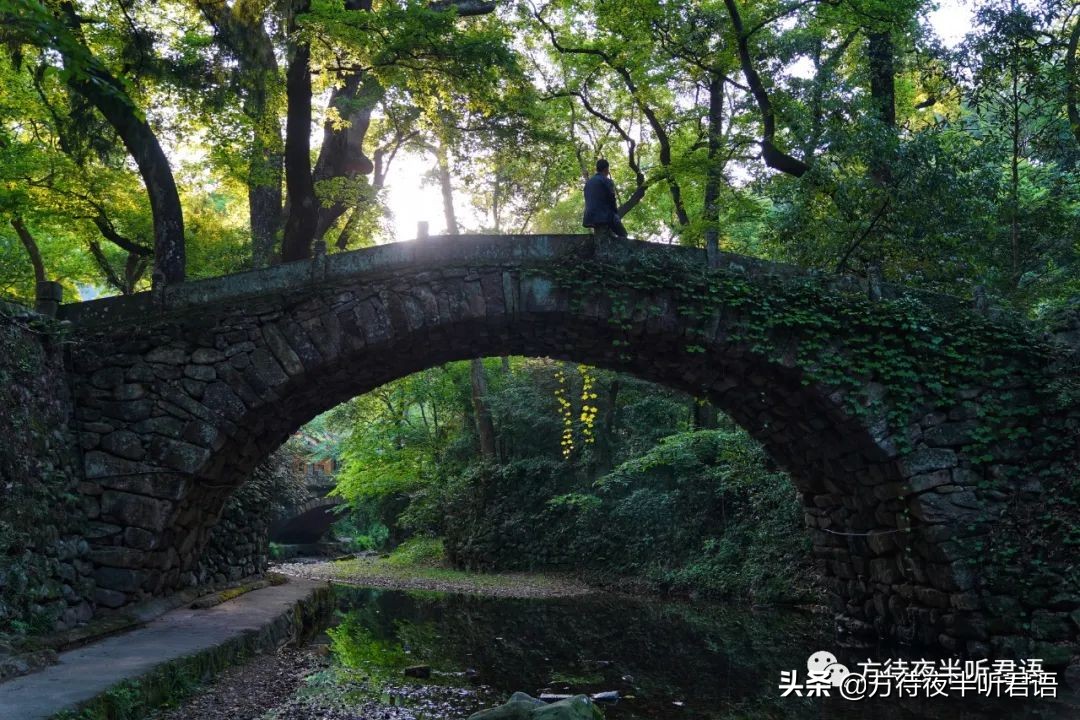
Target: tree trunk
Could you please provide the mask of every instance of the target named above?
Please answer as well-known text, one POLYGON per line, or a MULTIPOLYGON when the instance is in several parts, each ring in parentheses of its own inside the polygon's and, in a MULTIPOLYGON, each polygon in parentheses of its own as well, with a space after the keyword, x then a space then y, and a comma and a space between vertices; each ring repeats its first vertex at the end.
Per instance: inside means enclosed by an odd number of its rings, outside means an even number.
MULTIPOLYGON (((314 172, 314 182, 338 177, 353 178, 373 173, 374 163, 364 154, 363 145, 370 124, 372 111, 383 92, 381 86, 372 78, 365 79, 362 73, 353 73, 346 77, 344 85, 332 91, 329 107, 336 109, 340 118, 347 122, 347 128, 328 121, 324 124, 323 140, 314 172)), ((322 238, 328 230, 350 207, 345 203, 337 202, 328 207, 319 207, 315 238, 322 238)))
POLYGON ((1022 273, 1020 253, 1019 202, 1019 168, 1021 148, 1021 108, 1024 100, 1021 93, 1019 76, 1018 59, 1019 47, 1014 44, 1011 65, 1011 108, 1012 114, 1010 172, 1010 204, 1011 208, 1010 229, 1011 261, 1012 268, 1011 279, 1014 288, 1018 286, 1022 273))
MULTIPOLYGON (((328 120, 324 123, 322 143, 314 172, 315 182, 335 177, 345 177, 352 178, 373 173, 374 164, 363 152, 363 143, 370 125, 371 113, 383 91, 377 81, 361 72, 354 72, 345 76, 343 84, 332 89, 328 107, 334 109, 345 125, 328 120)), ((336 203, 328 208, 320 207, 316 238, 321 238, 329 228, 349 208, 343 203, 336 203)), ((345 9, 358 12, 371 12, 372 0, 346 0, 345 9)))
POLYGON ((253 126, 248 157, 247 184, 253 267, 266 267, 274 261, 274 252, 282 224, 282 139, 277 116, 269 110, 270 83, 278 83, 278 65, 273 42, 263 26, 264 18, 261 12, 251 13, 248 7, 229 6, 220 0, 194 0, 206 20, 214 29, 217 45, 235 60, 237 68, 235 76, 243 94, 243 112, 253 126))
MULTIPOLYGON (((470 361, 470 373, 471 395, 478 438, 482 457, 486 460, 493 460, 497 459, 496 437, 492 417, 487 402, 488 389, 483 359, 475 358, 470 361)), ((445 145, 440 141, 433 148, 437 165, 437 171, 443 203, 447 234, 453 236, 459 235, 459 231, 454 204, 452 182, 448 156, 445 145)))
POLYGON ((887 31, 867 34, 867 43, 871 96, 878 119, 883 125, 894 129, 896 124, 895 105, 895 60, 891 33, 887 31))
POLYGON ((693 402, 693 423, 695 429, 715 429, 718 425, 718 412, 715 406, 711 402, 694 399, 693 402))
POLYGON ((21 218, 16 216, 10 219, 10 224, 15 230, 21 242, 26 250, 33 267, 35 282, 40 283, 46 282, 47 278, 43 261, 39 247, 29 230, 21 218))
POLYGON ((617 377, 611 382, 607 393, 601 418, 596 432, 595 455, 596 474, 602 476, 611 470, 613 465, 614 445, 614 434, 618 418, 617 405, 618 397, 621 387, 620 382, 617 377))
POLYGON ((171 168, 154 132, 138 110, 123 86, 91 52, 82 37, 81 26, 82 20, 71 0, 64 0, 57 8, 64 25, 36 22, 31 11, 30 18, 16 10, 12 13, 5 12, 5 21, 26 33, 29 41, 44 47, 56 48, 61 54, 65 66, 69 71, 65 79, 69 88, 93 104, 114 129, 137 166, 148 193, 153 219, 156 278, 165 283, 182 283, 185 275, 185 241, 182 209, 171 168))
POLYGON ((253 266, 259 268, 268 266, 274 262, 275 249, 280 238, 283 222, 283 152, 280 127, 276 113, 271 113, 268 81, 278 82, 278 66, 272 42, 261 25, 262 17, 257 17, 255 22, 244 22, 239 29, 246 38, 237 49, 244 75, 250 79, 243 110, 253 125, 247 182, 253 266))
POLYGON ((183 215, 179 197, 169 162, 162 149, 155 134, 146 121, 141 118, 119 82, 103 68, 96 64, 83 75, 71 75, 68 79, 68 86, 91 101, 116 131, 135 162, 148 192, 153 218, 155 271, 167 285, 184 282, 186 258, 183 215))
POLYGON ((442 198, 446 228, 446 234, 455 236, 459 234, 459 228, 456 218, 456 211, 454 205, 452 182, 448 155, 444 144, 440 140, 433 148, 436 160, 436 169, 442 198))
POLYGON ((482 359, 473 359, 470 364, 471 393, 481 454, 485 460, 493 461, 497 459, 495 431, 491 414, 487 402, 488 387, 482 359))
POLYGON ((1077 51, 1080 44, 1080 20, 1076 21, 1070 33, 1065 61, 1066 83, 1066 99, 1067 111, 1071 129, 1076 142, 1080 145, 1080 110, 1078 106, 1077 51))
MULTIPOLYGON (((289 212, 285 224, 282 246, 282 261, 287 262, 310 257, 315 236, 318 208, 311 166, 310 141, 312 118, 312 88, 310 68, 310 45, 304 40, 294 41, 286 78, 287 108, 286 136, 284 153, 289 212)), ((308 0, 303 0, 295 10, 297 14, 308 11, 308 0)), ((290 33, 297 32, 295 20, 290 20, 290 33)))
POLYGON ((252 263, 254 268, 264 268, 274 263, 275 249, 282 223, 281 155, 264 153, 256 147, 251 154, 250 167, 261 165, 260 173, 268 170, 277 175, 276 185, 272 179, 265 184, 255 177, 255 172, 249 172, 248 181, 248 199, 252 244, 252 263))
POLYGON ((891 180, 891 146, 896 133, 895 94, 895 66, 894 51, 891 35, 888 31, 871 33, 867 36, 867 46, 871 100, 877 119, 889 135, 874 146, 871 164, 871 176, 878 185, 887 185, 891 180))
POLYGON ((722 148, 722 135, 724 88, 724 79, 720 73, 714 73, 710 81, 709 90, 708 163, 703 205, 706 225, 705 238, 708 265, 715 268, 719 261, 719 223, 720 207, 719 198, 723 183, 723 166, 720 161, 720 155, 722 148))

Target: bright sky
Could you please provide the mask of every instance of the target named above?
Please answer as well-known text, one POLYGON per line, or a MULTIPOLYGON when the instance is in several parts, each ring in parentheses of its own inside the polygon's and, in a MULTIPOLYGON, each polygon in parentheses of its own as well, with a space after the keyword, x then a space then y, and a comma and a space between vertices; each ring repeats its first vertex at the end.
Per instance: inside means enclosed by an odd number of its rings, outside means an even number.
MULTIPOLYGON (((418 221, 428 221, 431 234, 440 234, 445 231, 440 192, 434 184, 422 185, 422 177, 431 168, 433 160, 429 156, 411 153, 400 155, 395 161, 386 180, 388 206, 393 215, 391 226, 397 240, 415 239, 418 221)), ((951 47, 959 43, 971 28, 973 13, 971 0, 940 0, 938 9, 929 14, 931 25, 946 46, 951 47)), ((476 229, 485 222, 473 211, 466 192, 458 190, 455 209, 463 233, 476 229)))

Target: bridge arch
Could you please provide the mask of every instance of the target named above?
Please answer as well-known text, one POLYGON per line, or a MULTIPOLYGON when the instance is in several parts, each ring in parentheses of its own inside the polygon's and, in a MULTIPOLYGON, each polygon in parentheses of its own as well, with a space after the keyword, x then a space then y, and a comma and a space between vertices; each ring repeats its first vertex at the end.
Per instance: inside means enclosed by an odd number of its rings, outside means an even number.
MULTIPOLYGON (((72 365, 86 468, 85 499, 95 523, 94 574, 104 597, 118 605, 192 584, 198 556, 227 497, 257 464, 306 421, 335 405, 400 377, 450 361, 497 355, 547 356, 612 369, 707 398, 748 430, 789 473, 799 493, 816 560, 835 598, 836 610, 851 628, 980 652, 991 640, 974 556, 987 519, 1007 500, 982 491, 987 474, 1004 471, 978 463, 967 449, 977 436, 980 402, 992 392, 959 373, 955 387, 927 388, 912 378, 891 376, 915 363, 959 363, 933 327, 896 325, 881 319, 854 280, 816 278, 788 268, 736 256, 723 257, 720 269, 706 273, 703 252, 626 241, 599 244, 583 236, 436 238, 348 253, 169 288, 164 297, 138 296, 65 306, 64 316, 76 325, 72 365), (814 328, 822 304, 843 304, 840 321, 814 328), (890 363, 894 353, 908 353, 910 362, 890 363)), ((1020 380, 1013 380, 1015 393, 1032 392, 1020 380)))
POLYGON ((289 508, 285 515, 270 526, 269 535, 270 541, 293 545, 311 545, 319 542, 330 528, 340 517, 336 510, 340 508, 342 501, 339 497, 311 497, 299 506, 289 508))

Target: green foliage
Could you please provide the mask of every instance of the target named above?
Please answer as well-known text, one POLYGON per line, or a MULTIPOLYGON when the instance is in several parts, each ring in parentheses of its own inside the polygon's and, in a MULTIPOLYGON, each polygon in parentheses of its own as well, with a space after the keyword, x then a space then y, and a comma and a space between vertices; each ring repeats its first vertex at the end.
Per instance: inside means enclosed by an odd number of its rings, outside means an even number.
POLYGON ((698 246, 715 235, 721 248, 820 269, 859 273, 878 265, 888 279, 968 296, 977 290, 1031 314, 1044 313, 1079 292, 1077 164, 1080 136, 1074 124, 1076 58, 1070 55, 1071 4, 983 4, 965 41, 951 50, 941 47, 927 22, 929 2, 789 3, 558 0, 540 5, 521 3, 470 19, 422 2, 376 2, 370 11, 350 9, 337 0, 311 2, 293 19, 284 5, 214 6, 177 0, 103 7, 76 1, 68 15, 36 0, 3 2, 5 54, 0 68, 0 292, 25 300, 32 296, 31 264, 8 220, 22 217, 38 245, 48 274, 74 290, 125 292, 146 289, 153 227, 143 185, 113 127, 71 82, 92 77, 114 100, 146 118, 171 157, 188 227, 189 276, 203 277, 242 269, 251 261, 248 191, 281 182, 282 127, 289 107, 280 60, 307 42, 316 96, 356 85, 346 101, 313 111, 312 122, 348 132, 351 160, 372 158, 376 171, 319 174, 315 183, 318 202, 346 210, 329 228, 343 250, 386 239, 387 170, 396 155, 445 153, 453 185, 478 213, 473 229, 498 233, 580 231, 581 183, 596 157, 608 157, 623 198, 639 197, 626 219, 635 236, 698 246), (750 91, 738 47, 732 7, 740 11, 751 62, 772 111, 769 119, 750 91), (772 143, 808 170, 798 175, 770 170, 758 151, 766 128, 776 126, 772 143), (874 94, 873 38, 887 37, 890 100, 874 94), (98 220, 141 249, 133 254, 112 241, 98 220))
POLYGON ((398 643, 387 641, 378 637, 365 627, 361 616, 349 612, 338 624, 327 629, 327 634, 330 638, 333 652, 338 661, 347 668, 363 670, 387 681, 392 677, 399 677, 402 669, 409 664, 410 659, 398 643))
POLYGON ((81 508, 76 490, 76 440, 65 430, 67 408, 53 383, 61 383, 62 359, 56 348, 63 337, 60 327, 43 319, 27 324, 8 315, 9 308, 0 306, 0 347, 5 348, 0 363, 0 428, 7 444, 0 456, 0 637, 52 632, 55 622, 67 608, 62 586, 68 581, 81 592, 91 592, 90 582, 85 578, 63 579, 61 565, 77 555, 82 527, 81 508))
POLYGON ((390 565, 403 566, 439 566, 445 561, 445 552, 442 539, 422 536, 415 536, 396 547, 387 560, 390 565))
POLYGON ((622 464, 597 483, 608 510, 604 535, 621 540, 621 563, 615 569, 638 573, 664 589, 727 597, 751 597, 760 602, 814 600, 814 574, 808 570, 809 541, 801 531, 802 517, 789 479, 782 473, 768 470, 768 462, 760 447, 743 432, 731 427, 720 430, 699 430, 670 436, 642 456, 622 464))
POLYGON ((400 380, 331 413, 324 422, 348 432, 339 489, 350 501, 353 535, 386 524, 390 546, 399 544, 387 564, 418 567, 448 561, 472 569, 574 568, 611 579, 627 575, 643 578, 658 589, 719 595, 752 595, 760 601, 804 600, 812 596, 798 506, 787 476, 768 470, 764 454, 742 431, 689 429, 696 401, 632 378, 558 362, 513 358, 486 362, 489 390, 487 400, 497 432, 498 463, 480 463, 468 395, 466 364, 455 364, 400 380), (563 453, 567 426, 576 445, 572 454, 563 453), (755 543, 755 551, 738 553, 742 543, 755 543), (563 413, 569 413, 571 425, 563 426, 563 413))
POLYGON ((375 550, 382 548, 389 538, 390 531, 386 526, 370 515, 354 507, 351 511, 345 514, 331 526, 331 534, 340 541, 344 541, 349 552, 355 552, 375 550))

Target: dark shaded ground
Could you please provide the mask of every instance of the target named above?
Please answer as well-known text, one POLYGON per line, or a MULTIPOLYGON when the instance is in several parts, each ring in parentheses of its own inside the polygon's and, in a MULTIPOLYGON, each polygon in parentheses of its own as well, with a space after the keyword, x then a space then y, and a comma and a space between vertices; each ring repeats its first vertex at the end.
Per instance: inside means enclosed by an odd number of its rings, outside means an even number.
POLYGON ((161 710, 150 716, 155 720, 239 720, 261 717, 266 711, 285 703, 304 682, 305 677, 329 664, 329 658, 318 653, 319 646, 309 646, 298 649, 286 648, 274 653, 258 656, 247 664, 227 669, 196 694, 174 709, 161 710))
POLYGON ((475 689, 434 685, 402 684, 377 682, 379 700, 372 699, 373 689, 367 677, 344 678, 330 670, 332 662, 324 638, 300 648, 291 647, 257 657, 247 664, 226 670, 192 696, 175 707, 155 712, 147 720, 250 720, 256 718, 279 720, 417 720, 421 718, 463 718, 481 708, 496 704, 495 691, 485 687, 475 689))

